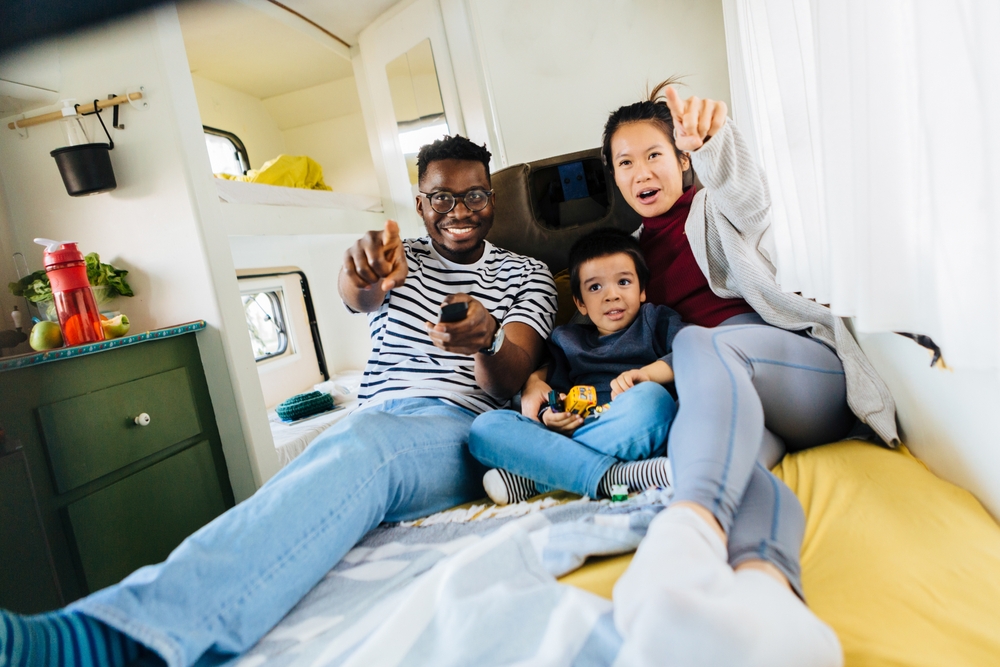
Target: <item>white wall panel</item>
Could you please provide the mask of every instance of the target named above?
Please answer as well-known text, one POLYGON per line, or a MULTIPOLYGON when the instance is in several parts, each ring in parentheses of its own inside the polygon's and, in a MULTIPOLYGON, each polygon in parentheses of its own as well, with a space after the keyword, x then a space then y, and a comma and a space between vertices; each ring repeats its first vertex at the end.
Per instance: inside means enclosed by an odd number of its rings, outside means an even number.
POLYGON ((648 88, 671 75, 688 75, 680 93, 729 101, 729 81, 721 0, 549 0, 468 0, 473 28, 490 90, 506 164, 514 164, 599 146, 602 128, 610 112, 622 105, 641 100, 648 88))

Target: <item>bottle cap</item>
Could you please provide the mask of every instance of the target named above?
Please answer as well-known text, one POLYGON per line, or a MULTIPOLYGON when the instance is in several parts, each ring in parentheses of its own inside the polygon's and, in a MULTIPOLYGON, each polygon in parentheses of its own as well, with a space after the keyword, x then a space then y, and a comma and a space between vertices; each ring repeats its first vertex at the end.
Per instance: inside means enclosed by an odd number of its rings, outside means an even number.
POLYGON ((43 265, 47 271, 51 266, 68 262, 79 261, 83 261, 83 256, 77 247, 77 242, 73 241, 56 241, 51 239, 37 238, 33 241, 38 244, 46 247, 43 259, 43 265))

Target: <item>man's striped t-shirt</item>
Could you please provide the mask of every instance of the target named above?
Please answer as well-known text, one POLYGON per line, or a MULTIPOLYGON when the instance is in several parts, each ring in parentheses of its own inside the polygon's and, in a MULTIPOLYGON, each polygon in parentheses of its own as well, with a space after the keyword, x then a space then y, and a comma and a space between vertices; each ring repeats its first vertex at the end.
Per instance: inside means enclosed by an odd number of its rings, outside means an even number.
POLYGON ((437 323, 441 303, 448 294, 466 293, 482 303, 502 326, 516 321, 530 326, 545 340, 553 327, 557 304, 555 284, 548 269, 542 262, 498 248, 487 242, 482 258, 474 264, 458 264, 445 260, 434 250, 429 237, 402 241, 409 272, 403 285, 390 290, 379 309, 369 314, 372 353, 365 370, 359 397, 366 406, 394 399, 416 397, 440 398, 478 413, 504 407, 506 402, 492 398, 475 383, 475 356, 450 353, 434 346, 425 327, 425 322, 437 323))

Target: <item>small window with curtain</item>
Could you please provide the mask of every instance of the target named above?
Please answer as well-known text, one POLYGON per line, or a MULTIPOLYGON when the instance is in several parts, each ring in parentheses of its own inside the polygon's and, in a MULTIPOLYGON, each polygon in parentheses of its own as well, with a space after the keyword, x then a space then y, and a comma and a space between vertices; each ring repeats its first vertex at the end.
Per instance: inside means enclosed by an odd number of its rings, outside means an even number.
POLYGON ((249 169, 249 159, 245 146, 236 134, 219 129, 203 126, 207 148, 213 173, 240 176, 245 174, 249 169))
POLYGON ((283 306, 283 291, 279 290, 255 292, 242 294, 242 301, 254 355, 257 362, 273 359, 290 353, 288 334, 283 306))

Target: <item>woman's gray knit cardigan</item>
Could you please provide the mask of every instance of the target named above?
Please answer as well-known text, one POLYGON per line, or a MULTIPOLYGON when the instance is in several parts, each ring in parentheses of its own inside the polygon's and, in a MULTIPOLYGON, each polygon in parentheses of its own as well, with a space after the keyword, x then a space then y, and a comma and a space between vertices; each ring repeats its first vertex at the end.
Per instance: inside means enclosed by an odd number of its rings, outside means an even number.
POLYGON ((769 324, 788 330, 808 330, 809 335, 831 345, 836 351, 845 369, 848 403, 854 414, 867 424, 891 447, 898 443, 894 401, 888 389, 857 343, 842 318, 834 316, 829 308, 794 293, 783 292, 776 283, 774 267, 758 248, 761 237, 770 224, 770 199, 765 177, 758 168, 745 142, 730 120, 723 128, 690 157, 695 171, 705 187, 695 195, 684 229, 697 261, 714 293, 723 298, 743 297, 769 324))

